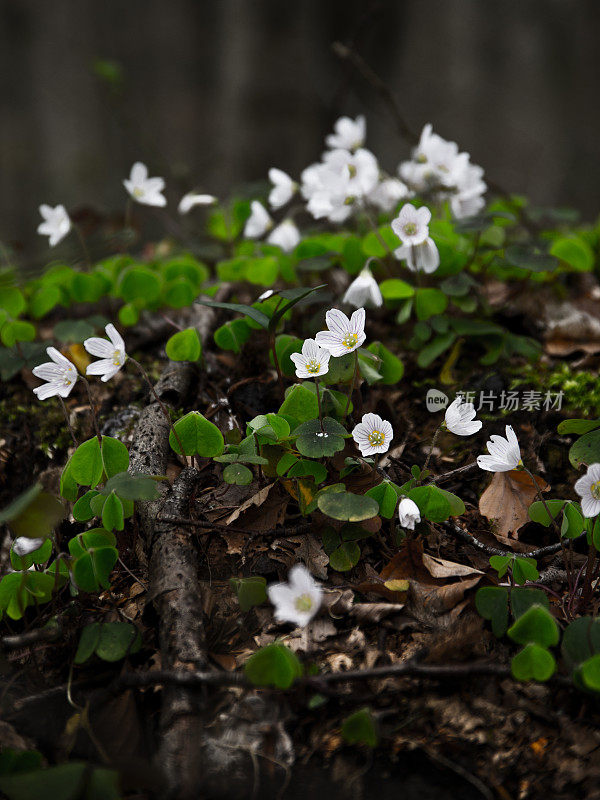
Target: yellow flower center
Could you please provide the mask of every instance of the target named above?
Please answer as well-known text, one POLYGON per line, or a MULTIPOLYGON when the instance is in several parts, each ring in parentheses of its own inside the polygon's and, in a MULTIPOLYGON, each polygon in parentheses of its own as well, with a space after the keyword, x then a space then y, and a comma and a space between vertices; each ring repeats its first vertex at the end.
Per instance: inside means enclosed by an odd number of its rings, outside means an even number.
POLYGON ((590 486, 590 491, 592 495, 596 500, 600 500, 600 481, 597 481, 590 486))
POLYGON ((404 225, 404 231, 406 235, 411 236, 415 235, 417 232, 417 225, 413 222, 409 222, 404 225))
POLYGON ((357 173, 357 170, 355 166, 349 163, 348 168, 349 174, 351 178, 355 177, 357 173))
POLYGON ((294 602, 295 607, 297 611, 303 612, 307 612, 311 610, 313 606, 313 601, 309 594, 304 594, 297 597, 294 602))
POLYGON ((133 196, 137 198, 141 198, 143 197, 145 193, 143 189, 139 187, 135 187, 133 190, 133 196))
POLYGON ((314 359, 306 362, 306 371, 312 374, 317 374, 320 370, 321 364, 314 359))
POLYGON ((121 350, 115 350, 113 356, 113 365, 116 366, 121 366, 123 362, 123 354, 121 350))
POLYGON ((369 444, 375 447, 383 445, 385 441, 385 436, 383 432, 376 430, 374 430, 369 433, 368 438, 369 444))
POLYGON ((349 350, 355 347, 357 343, 358 339, 358 334, 354 333, 347 332, 342 340, 342 344, 349 350))

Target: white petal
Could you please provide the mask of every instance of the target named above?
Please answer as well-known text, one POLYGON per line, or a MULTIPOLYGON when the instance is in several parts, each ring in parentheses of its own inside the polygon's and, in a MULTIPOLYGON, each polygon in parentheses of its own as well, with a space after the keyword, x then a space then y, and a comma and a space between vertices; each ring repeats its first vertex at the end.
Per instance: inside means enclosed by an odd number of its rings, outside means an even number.
POLYGON ((105 328, 106 333, 114 346, 114 349, 117 350, 125 351, 125 343, 122 337, 113 324, 109 323, 105 328))
POLYGON ((39 400, 43 401, 49 398, 60 394, 60 389, 63 383, 55 382, 48 382, 39 387, 34 388, 33 391, 35 393, 39 400))
POLYGON ((87 352, 96 357, 107 359, 113 357, 115 348, 113 344, 107 340, 99 337, 92 337, 84 340, 84 347, 87 352))

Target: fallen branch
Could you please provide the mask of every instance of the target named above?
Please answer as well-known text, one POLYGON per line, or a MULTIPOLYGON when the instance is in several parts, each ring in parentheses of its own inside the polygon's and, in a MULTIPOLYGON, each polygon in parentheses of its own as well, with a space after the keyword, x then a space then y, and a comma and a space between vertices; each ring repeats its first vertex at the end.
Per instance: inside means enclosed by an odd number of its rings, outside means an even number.
POLYGON ((62 637, 62 627, 58 624, 50 624, 45 627, 25 632, 20 634, 5 636, 0 639, 0 650, 16 650, 29 647, 44 642, 48 642, 55 641, 62 637))
MULTIPOLYGON (((446 531, 483 552, 491 556, 495 555, 504 556, 511 555, 514 551, 504 550, 487 545, 452 522, 448 521, 443 524, 446 531)), ((522 558, 532 558, 536 559, 556 553, 562 548, 561 542, 545 546, 529 552, 523 553, 517 553, 516 555, 522 558)))

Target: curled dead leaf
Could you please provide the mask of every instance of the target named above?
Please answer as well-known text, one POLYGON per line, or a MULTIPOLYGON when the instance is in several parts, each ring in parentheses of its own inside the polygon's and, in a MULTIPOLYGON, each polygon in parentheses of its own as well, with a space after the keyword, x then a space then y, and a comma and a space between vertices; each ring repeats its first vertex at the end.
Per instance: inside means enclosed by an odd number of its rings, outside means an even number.
POLYGON ((493 532, 497 539, 504 543, 510 543, 509 534, 516 534, 521 527, 529 521, 528 510, 536 498, 538 491, 547 492, 550 486, 539 476, 534 476, 537 486, 533 482, 530 476, 522 470, 510 470, 512 471, 495 473, 490 484, 480 498, 479 507, 480 513, 487 518, 494 521, 495 527, 493 532))

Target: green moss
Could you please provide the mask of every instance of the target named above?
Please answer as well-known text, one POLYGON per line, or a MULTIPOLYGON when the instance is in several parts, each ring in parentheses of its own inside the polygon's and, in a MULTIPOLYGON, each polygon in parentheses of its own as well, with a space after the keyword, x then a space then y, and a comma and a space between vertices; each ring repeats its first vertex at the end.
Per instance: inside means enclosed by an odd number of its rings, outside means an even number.
POLYGON ((519 365, 519 376, 513 378, 510 385, 510 389, 525 388, 545 392, 559 393, 563 391, 562 410, 571 413, 576 412, 584 417, 589 416, 593 417, 600 414, 600 377, 590 372, 584 371, 574 371, 565 363, 550 366, 542 363, 534 365, 519 365))

